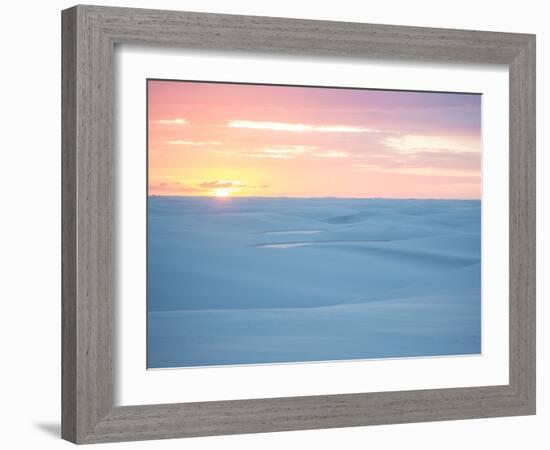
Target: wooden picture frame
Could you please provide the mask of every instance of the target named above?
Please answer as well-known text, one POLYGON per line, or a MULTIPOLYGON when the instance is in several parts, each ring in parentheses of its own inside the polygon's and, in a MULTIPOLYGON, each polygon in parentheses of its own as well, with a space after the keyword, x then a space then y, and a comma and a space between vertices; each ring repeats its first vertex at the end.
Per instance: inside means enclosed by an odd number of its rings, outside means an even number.
POLYGON ((62 176, 62 277, 62 438, 77 443, 88 443, 264 432, 535 414, 535 35, 228 15, 90 6, 76 6, 62 12, 62 176), (114 407, 113 395, 114 225, 113 53, 116 45, 125 43, 229 51, 359 58, 381 58, 508 65, 509 71, 509 169, 510 256, 509 303, 509 385, 495 386, 224 401, 114 407))

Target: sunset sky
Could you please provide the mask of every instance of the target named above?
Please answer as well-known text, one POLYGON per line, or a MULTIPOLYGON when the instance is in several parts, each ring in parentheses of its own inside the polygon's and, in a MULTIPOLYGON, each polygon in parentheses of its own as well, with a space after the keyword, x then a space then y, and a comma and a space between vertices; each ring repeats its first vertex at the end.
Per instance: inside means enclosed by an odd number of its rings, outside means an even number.
POLYGON ((481 96, 473 94, 451 94, 353 89, 274 86, 148 80, 148 155, 149 195, 217 196, 354 197, 480 199, 481 96))

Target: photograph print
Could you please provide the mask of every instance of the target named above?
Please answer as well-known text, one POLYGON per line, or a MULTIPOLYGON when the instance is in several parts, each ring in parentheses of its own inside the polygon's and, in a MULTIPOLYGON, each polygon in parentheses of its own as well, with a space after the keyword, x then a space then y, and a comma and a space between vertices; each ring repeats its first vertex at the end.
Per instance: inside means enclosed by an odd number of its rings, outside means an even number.
POLYGON ((147 368, 151 369, 465 355, 481 354, 481 95, 472 93, 431 92, 147 79, 147 368))

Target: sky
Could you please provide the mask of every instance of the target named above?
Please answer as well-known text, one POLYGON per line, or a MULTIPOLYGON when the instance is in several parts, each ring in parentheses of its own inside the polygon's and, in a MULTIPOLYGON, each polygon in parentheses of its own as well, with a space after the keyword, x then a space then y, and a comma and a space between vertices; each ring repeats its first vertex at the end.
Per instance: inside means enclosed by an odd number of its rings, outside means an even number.
POLYGON ((479 199, 481 186, 481 96, 476 94, 440 93, 357 89, 148 80, 148 195, 193 196, 215 196, 389 198, 424 198, 479 199))

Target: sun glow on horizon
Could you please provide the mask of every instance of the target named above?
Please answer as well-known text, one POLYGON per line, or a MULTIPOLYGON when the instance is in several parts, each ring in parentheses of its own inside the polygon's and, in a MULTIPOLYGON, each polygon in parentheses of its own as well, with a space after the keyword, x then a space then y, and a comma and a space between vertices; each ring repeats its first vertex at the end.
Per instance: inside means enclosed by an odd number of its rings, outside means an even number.
POLYGON ((229 196, 231 192, 230 189, 218 189, 213 192, 213 196, 221 198, 226 197, 228 197, 229 196))

